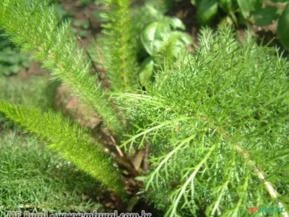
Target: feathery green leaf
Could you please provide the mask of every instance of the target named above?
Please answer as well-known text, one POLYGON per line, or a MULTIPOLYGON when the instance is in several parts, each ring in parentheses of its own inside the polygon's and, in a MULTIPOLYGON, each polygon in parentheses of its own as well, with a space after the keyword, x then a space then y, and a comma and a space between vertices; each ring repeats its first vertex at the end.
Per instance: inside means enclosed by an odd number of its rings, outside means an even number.
POLYGON ((288 138, 289 122, 289 81, 288 72, 289 64, 287 60, 279 55, 275 49, 258 46, 250 36, 241 43, 237 41, 231 30, 223 29, 216 33, 205 28, 201 33, 199 41, 200 46, 194 54, 182 54, 175 63, 162 68, 155 78, 155 82, 147 91, 148 95, 142 94, 127 94, 117 97, 136 127, 132 131, 127 141, 122 143, 130 150, 150 145, 150 172, 145 181, 148 197, 157 207, 166 211, 166 217, 186 217, 197 216, 198 212, 205 211, 207 216, 221 216, 226 217, 251 216, 246 208, 250 207, 274 206, 283 209, 289 196, 288 173, 288 160, 289 142, 288 138))
POLYGON ((89 73, 91 68, 90 63, 82 50, 77 47, 77 41, 72 32, 69 23, 59 23, 57 17, 55 8, 49 5, 49 1, 29 0, 17 1, 19 0, 8 0, 0 2, 0 24, 10 36, 15 43, 22 46, 24 50, 33 52, 34 56, 43 63, 46 68, 52 71, 52 75, 70 85, 75 92, 87 103, 94 107, 98 113, 102 116, 103 120, 112 131, 117 132, 121 131, 122 125, 114 110, 109 102, 108 96, 103 92, 100 81, 92 77, 89 73))
POLYGON ((48 147, 51 149, 56 151, 67 160, 70 161, 77 166, 77 167, 91 175, 103 184, 108 188, 124 196, 123 185, 120 173, 113 166, 113 162, 108 154, 105 153, 100 144, 92 140, 88 133, 79 127, 71 124, 72 123, 61 116, 61 115, 50 112, 42 113, 39 109, 13 105, 2 101, 0 101, 0 112, 4 113, 9 118, 22 126, 30 132, 36 135, 47 142, 51 143, 48 147))
POLYGON ((109 8, 109 12, 107 14, 107 22, 104 26, 104 32, 106 35, 105 41, 107 48, 109 57, 107 61, 107 68, 112 90, 117 91, 131 91, 135 90, 138 85, 137 75, 138 73, 138 68, 136 50, 136 45, 137 41, 133 29, 133 22, 130 7, 132 0, 110 0, 105 2, 109 8))

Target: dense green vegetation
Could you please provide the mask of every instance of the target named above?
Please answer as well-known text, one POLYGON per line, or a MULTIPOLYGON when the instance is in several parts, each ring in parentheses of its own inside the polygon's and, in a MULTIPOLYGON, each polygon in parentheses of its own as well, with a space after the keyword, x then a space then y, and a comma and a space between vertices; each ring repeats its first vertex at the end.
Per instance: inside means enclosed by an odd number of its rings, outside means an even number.
POLYGON ((77 212, 101 210, 101 205, 94 201, 90 197, 92 188, 96 192, 101 192, 99 186, 95 184, 94 180, 80 172, 70 164, 62 160, 44 147, 38 140, 34 139, 27 135, 23 135, 18 132, 6 130, 1 132, 0 137, 1 141, 0 146, 1 150, 0 159, 0 168, 1 172, 0 181, 1 182, 0 189, 1 198, 0 207, 0 215, 4 217, 7 211, 15 211, 28 210, 32 211, 69 212, 77 212))
MULTIPOLYGON (((253 216, 249 208, 274 207, 275 212, 262 214, 274 216, 288 216, 289 188, 288 150, 289 97, 288 56, 285 50, 288 42, 288 10, 286 2, 273 2, 271 6, 278 8, 278 17, 267 12, 268 2, 226 1, 190 1, 189 5, 196 11, 198 34, 191 36, 186 30, 187 21, 168 15, 174 13, 178 5, 186 5, 186 1, 150 1, 134 2, 130 0, 78 1, 76 8, 84 8, 94 5, 102 11, 99 15, 91 15, 101 23, 101 32, 96 39, 86 41, 85 49, 80 47, 78 33, 82 35, 82 28, 71 28, 82 22, 73 18, 65 19, 65 12, 51 0, 6 0, 0 3, 0 26, 11 41, 6 45, 15 47, 15 59, 23 54, 17 53, 18 46, 51 73, 50 77, 44 72, 35 75, 28 70, 13 76, 0 78, 0 105, 1 119, 0 148, 0 212, 4 214, 8 210, 29 210, 74 212, 79 211, 87 212, 106 207, 129 211, 134 210, 140 200, 157 209, 160 216, 175 217, 208 216, 239 217, 253 216), (79 125, 73 116, 66 117, 55 105, 55 88, 60 82, 65 84, 76 98, 68 102, 61 102, 67 110, 82 101, 100 120, 100 124, 91 130, 79 125), (256 15, 260 22, 279 20, 276 32, 282 45, 271 42, 270 47, 262 43, 251 27, 257 24, 256 15), (231 25, 229 20, 222 22, 220 17, 228 17, 236 25, 231 25), (265 10, 270 17, 261 18, 265 10), (105 201, 97 200, 104 197, 109 198, 105 201), (52 77, 57 83, 48 81, 52 77), (201 25, 211 25, 210 29, 201 25)), ((91 18, 87 18, 86 37, 90 35, 88 26, 93 26, 91 18)))
MULTIPOLYGON (((93 195, 101 191, 93 179, 79 171, 68 162, 66 162, 52 152, 46 149, 44 145, 31 135, 21 133, 18 127, 11 122, 6 121, 1 114, 0 121, 1 125, 0 130, 0 145, 1 149, 0 160, 0 193, 1 197, 0 204, 0 216, 5 216, 7 211, 33 210, 36 211, 74 212, 101 210, 101 206, 97 201, 93 201, 93 195), (95 192, 91 193, 92 188, 95 192)), ((37 106, 45 110, 52 108, 52 101, 53 85, 46 74, 41 75, 21 77, 0 77, 0 98, 8 100, 14 103, 37 106)))
POLYGON ((260 206, 273 203, 275 199, 268 188, 264 185, 265 180, 260 179, 258 173, 266 174, 266 179, 280 194, 280 199, 285 205, 289 194, 289 179, 287 154, 288 146, 288 117, 289 100, 288 95, 289 83, 287 71, 289 64, 285 58, 279 57, 277 52, 273 49, 258 46, 250 35, 242 44, 236 41, 234 34, 229 30, 219 30, 217 34, 204 28, 199 38, 200 46, 193 55, 187 54, 173 64, 158 72, 153 85, 148 89, 146 94, 125 94, 120 98, 120 102, 127 101, 122 108, 128 110, 131 121, 137 126, 124 144, 129 151, 132 147, 142 148, 150 143, 151 154, 150 158, 151 166, 150 173, 145 178, 146 189, 151 199, 162 209, 167 209, 166 216, 194 216, 199 212, 205 209, 207 216, 248 216, 248 211, 243 207, 250 206, 260 206), (162 195, 171 195, 166 198, 162 195))

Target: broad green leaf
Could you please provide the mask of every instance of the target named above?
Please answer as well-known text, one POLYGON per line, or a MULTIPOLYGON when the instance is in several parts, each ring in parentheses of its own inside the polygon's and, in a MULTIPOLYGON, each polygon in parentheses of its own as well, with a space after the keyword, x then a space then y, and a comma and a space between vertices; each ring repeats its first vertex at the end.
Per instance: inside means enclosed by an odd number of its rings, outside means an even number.
POLYGON ((278 9, 274 7, 269 7, 265 8, 259 8, 254 12, 252 13, 253 17, 254 20, 257 25, 262 26, 271 24, 273 21, 274 20, 278 18, 278 9))
POLYGON ((232 12, 233 8, 233 4, 232 0, 219 0, 219 4, 222 9, 226 12, 228 13, 232 12))
POLYGON ((184 30, 185 30, 185 26, 182 21, 178 18, 174 17, 175 18, 169 18, 169 21, 168 21, 170 24, 172 28, 172 29, 177 30, 177 29, 184 30))
POLYGON ((147 26, 141 36, 141 40, 144 47, 148 54, 153 55, 158 52, 161 48, 165 39, 170 31, 170 26, 165 22, 153 22, 147 26))
POLYGON ((183 32, 176 30, 183 30, 186 28, 185 27, 181 20, 177 18, 166 18, 159 21, 153 22, 147 26, 141 36, 141 40, 143 45, 145 49, 149 55, 153 56, 160 52, 166 46, 171 42, 168 42, 172 39, 172 35, 177 34, 178 34, 178 41, 179 39, 181 44, 187 44, 188 39, 187 38, 183 32))
POLYGON ((289 0, 272 0, 272 2, 276 2, 279 3, 277 2, 282 3, 289 3, 289 0))
POLYGON ((192 43, 191 37, 189 35, 182 32, 174 32, 169 36, 166 49, 166 53, 173 57, 177 58, 185 49, 186 47, 187 46, 192 43))
POLYGON ((154 17, 154 19, 158 20, 162 19, 163 16, 162 13, 153 6, 149 4, 148 3, 145 7, 148 12, 149 15, 150 13, 150 16, 154 17))
POLYGON ((199 20, 200 24, 209 24, 217 13, 218 11, 218 5, 217 1, 213 0, 201 0, 197 7, 197 19, 199 20))
POLYGON ((257 7, 261 5, 261 1, 259 0, 237 0, 238 4, 240 8, 241 14, 245 17, 243 18, 247 18, 249 17, 251 12, 255 11, 257 7))
POLYGON ((285 48, 289 50, 289 4, 286 9, 284 11, 280 17, 278 22, 277 33, 278 37, 285 48))

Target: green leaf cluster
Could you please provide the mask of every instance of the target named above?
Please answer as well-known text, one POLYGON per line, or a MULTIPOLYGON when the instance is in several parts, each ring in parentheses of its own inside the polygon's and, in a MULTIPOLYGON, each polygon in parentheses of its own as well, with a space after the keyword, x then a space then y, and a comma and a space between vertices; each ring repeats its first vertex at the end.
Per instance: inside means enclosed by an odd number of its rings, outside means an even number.
POLYGON ((142 65, 140 71, 139 79, 142 86, 145 87, 151 83, 156 66, 156 64, 160 58, 165 59, 176 59, 181 53, 185 52, 187 47, 192 43, 191 37, 185 32, 185 27, 181 20, 175 17, 169 17, 163 15, 153 7, 150 5, 145 6, 149 12, 154 16, 154 21, 149 22, 141 32, 140 40, 145 51, 148 57, 144 60, 142 65))
MULTIPOLYGON (((70 30, 69 23, 60 23, 48 1, 30 0, 5 0, 0 3, 0 24, 10 36, 12 40, 34 54, 54 76, 70 85, 75 92, 101 116, 112 134, 127 152, 118 151, 123 155, 132 154, 141 149, 149 150, 149 172, 139 179, 144 179, 146 198, 159 208, 166 211, 165 217, 190 217, 203 212, 208 216, 221 216, 228 217, 249 216, 247 208, 253 206, 275 205, 286 211, 289 192, 288 156, 289 102, 288 62, 277 50, 257 45, 250 33, 242 43, 238 42, 230 29, 222 29, 217 32, 206 29, 201 30, 198 47, 194 53, 189 53, 184 49, 180 51, 172 58, 159 57, 167 52, 167 46, 162 47, 168 37, 182 34, 178 30, 182 25, 178 19, 165 19, 166 23, 159 24, 152 15, 148 23, 138 23, 138 28, 132 24, 132 13, 129 0, 105 0, 111 12, 106 15, 105 35, 110 39, 105 39, 105 60, 112 91, 104 90, 101 80, 89 74, 91 65, 83 51, 77 47, 77 41, 70 30), (139 46, 134 30, 146 25, 142 41, 145 50, 150 54, 159 53, 154 60, 153 67, 154 79, 143 92, 138 89, 138 51, 139 46), (121 116, 128 122, 125 128, 121 116)), ((123 196, 125 191, 120 173, 113 165, 113 161, 109 154, 105 153, 100 141, 92 139, 88 132, 57 114, 0 101, 0 111, 8 117, 49 143, 50 148, 58 152, 66 159, 101 182, 109 189, 123 196)))
POLYGON ((256 25, 261 27, 266 26, 272 24, 276 22, 278 26, 277 35, 281 42, 283 46, 287 49, 289 49, 289 41, 288 37, 289 33, 288 27, 289 23, 288 15, 289 17, 288 0, 280 1, 279 0, 273 1, 251 0, 204 0, 200 1, 192 1, 192 4, 196 5, 197 9, 197 13, 196 15, 198 20, 201 25, 207 25, 213 23, 213 21, 220 18, 220 12, 224 13, 228 16, 231 23, 240 24, 251 24, 256 25))
MULTIPOLYGON (((22 47, 26 51, 31 51, 36 59, 42 61, 44 66, 51 71, 53 76, 66 82, 74 91, 78 95, 89 105, 93 107, 100 115, 111 131, 115 133, 121 131, 122 125, 117 114, 110 103, 108 95, 103 91, 102 86, 98 78, 90 76, 90 62, 82 50, 78 48, 76 39, 70 28, 69 23, 59 23, 55 8, 49 4, 49 1, 39 1, 37 0, 29 1, 7 0, 0 3, 0 24, 14 42, 22 47)), ((104 184, 107 188, 115 191, 122 195, 124 190, 121 177, 118 171, 113 165, 110 156, 105 153, 103 149, 97 141, 92 141, 91 137, 77 126, 72 125, 69 121, 56 114, 49 112, 44 114, 38 109, 12 105, 8 103, 1 101, 0 106, 0 111, 11 119, 46 141, 52 143, 49 147, 58 152, 66 159, 72 162, 104 184)))
POLYGON ((144 177, 148 198, 161 209, 166 210, 166 216, 172 217, 179 216, 196 216, 201 212, 205 212, 207 216, 250 216, 247 207, 275 206, 279 205, 283 207, 288 204, 289 186, 288 160, 289 146, 288 134, 289 124, 289 94, 288 61, 274 49, 258 46, 250 35, 241 43, 237 41, 231 30, 223 29, 216 33, 204 28, 201 33, 199 39, 200 46, 193 55, 183 53, 176 63, 163 68, 157 75, 154 84, 147 90, 147 94, 125 94, 119 97, 120 102, 127 111, 136 127, 123 145, 130 151, 148 146, 151 151, 150 162, 151 168, 148 175, 144 177))

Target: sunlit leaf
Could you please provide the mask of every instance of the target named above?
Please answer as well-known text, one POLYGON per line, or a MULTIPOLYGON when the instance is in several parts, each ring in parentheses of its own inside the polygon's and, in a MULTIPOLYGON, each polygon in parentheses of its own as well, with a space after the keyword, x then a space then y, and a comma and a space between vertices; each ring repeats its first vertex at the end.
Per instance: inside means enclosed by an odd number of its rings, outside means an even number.
POLYGON ((153 22, 146 27, 142 35, 141 36, 141 40, 144 47, 148 54, 153 55, 159 51, 162 46, 163 42, 167 36, 170 31, 170 26, 163 22, 153 22))
POLYGON ((241 14, 245 17, 243 18, 247 18, 249 17, 251 12, 253 12, 259 5, 260 7, 261 1, 259 0, 237 0, 238 4, 240 8, 241 14))

